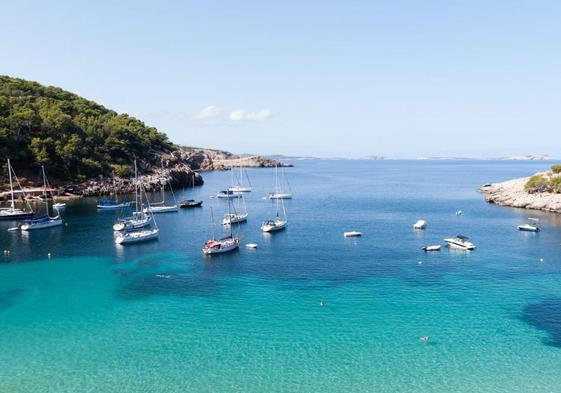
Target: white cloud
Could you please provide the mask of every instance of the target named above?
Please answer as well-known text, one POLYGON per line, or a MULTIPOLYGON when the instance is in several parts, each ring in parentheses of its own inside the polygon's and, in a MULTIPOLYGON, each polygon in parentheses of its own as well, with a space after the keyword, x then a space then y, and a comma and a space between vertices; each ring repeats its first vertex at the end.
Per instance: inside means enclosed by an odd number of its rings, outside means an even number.
POLYGON ((207 120, 214 119, 220 116, 221 112, 219 108, 216 106, 212 105, 206 107, 202 109, 196 114, 195 114, 194 118, 198 120, 207 120))
POLYGON ((247 111, 243 109, 238 109, 231 112, 229 116, 229 120, 237 122, 242 121, 264 121, 270 119, 272 116, 272 111, 269 109, 262 109, 255 111, 247 111))

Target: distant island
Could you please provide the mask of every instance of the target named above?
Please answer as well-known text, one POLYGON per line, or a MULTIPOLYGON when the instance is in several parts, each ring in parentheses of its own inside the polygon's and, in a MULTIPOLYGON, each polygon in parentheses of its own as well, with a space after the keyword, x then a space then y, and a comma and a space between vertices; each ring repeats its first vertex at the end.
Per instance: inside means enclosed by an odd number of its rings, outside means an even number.
POLYGON ((551 166, 551 171, 538 173, 530 177, 515 179, 504 182, 484 185, 478 190, 485 195, 485 199, 490 203, 494 203, 505 206, 541 210, 552 212, 561 213, 561 165, 556 164, 551 166))
POLYGON ((0 184, 7 183, 6 159, 11 158, 13 166, 25 184, 32 185, 37 182, 39 165, 46 165, 52 185, 61 186, 65 191, 85 195, 96 195, 114 192, 129 192, 130 182, 118 181, 133 176, 132 162, 135 158, 148 189, 158 188, 162 176, 167 176, 173 185, 180 186, 203 183, 202 176, 193 172, 230 169, 234 166, 263 167, 287 166, 275 160, 257 156, 242 157, 220 150, 179 146, 171 142, 166 134, 127 114, 120 114, 101 105, 59 88, 8 76, 0 76, 0 184), (160 169, 162 160, 165 166, 165 175, 160 169))

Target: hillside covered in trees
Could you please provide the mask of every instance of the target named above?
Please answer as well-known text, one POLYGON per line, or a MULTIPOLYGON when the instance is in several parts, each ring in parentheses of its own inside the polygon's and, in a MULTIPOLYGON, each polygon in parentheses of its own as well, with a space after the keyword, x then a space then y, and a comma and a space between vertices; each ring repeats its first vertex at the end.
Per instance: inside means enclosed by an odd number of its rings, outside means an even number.
POLYGON ((2 161, 0 165, 4 167, 6 158, 11 158, 17 171, 35 171, 40 164, 45 164, 51 177, 61 179, 79 181, 104 175, 130 176, 131 161, 136 157, 145 166, 158 165, 160 154, 172 151, 175 147, 164 134, 151 127, 146 126, 143 122, 126 114, 119 114, 100 105, 57 87, 45 86, 38 83, 6 76, 0 76, 0 157, 2 161))

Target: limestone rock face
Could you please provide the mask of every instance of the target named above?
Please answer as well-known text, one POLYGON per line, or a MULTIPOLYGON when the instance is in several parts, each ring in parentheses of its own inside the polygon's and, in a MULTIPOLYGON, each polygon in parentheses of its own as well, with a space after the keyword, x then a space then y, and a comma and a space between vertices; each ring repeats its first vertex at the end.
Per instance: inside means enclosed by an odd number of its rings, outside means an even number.
MULTIPOLYGON (((139 162, 140 180, 147 192, 157 191, 168 182, 174 187, 189 187, 202 185, 205 181, 199 172, 223 170, 229 170, 235 167, 258 167, 293 166, 270 159, 258 156, 242 157, 224 151, 209 149, 181 148, 162 156, 164 170, 160 166, 152 167, 144 166, 139 162)), ((86 196, 98 196, 114 194, 129 194, 134 192, 134 184, 132 179, 115 177, 94 179, 78 184, 65 184, 59 187, 59 194, 68 194, 86 196)))
MULTIPOLYGON (((485 197, 487 202, 505 206, 540 210, 552 212, 561 213, 561 194, 548 192, 540 193, 527 193, 524 188, 526 183, 530 177, 526 177, 498 183, 483 185, 479 190, 485 197)), ((550 173, 537 173, 537 175, 550 176, 550 173)))

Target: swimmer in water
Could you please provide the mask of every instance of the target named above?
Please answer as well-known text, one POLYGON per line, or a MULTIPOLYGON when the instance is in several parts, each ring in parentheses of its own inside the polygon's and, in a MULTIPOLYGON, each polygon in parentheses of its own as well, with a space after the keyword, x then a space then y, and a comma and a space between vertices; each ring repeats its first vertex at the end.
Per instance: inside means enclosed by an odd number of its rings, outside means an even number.
POLYGON ((430 338, 429 336, 424 336, 419 339, 424 342, 429 342, 430 338))
POLYGON ((323 307, 325 306, 325 302, 322 300, 320 300, 320 306, 323 307))

